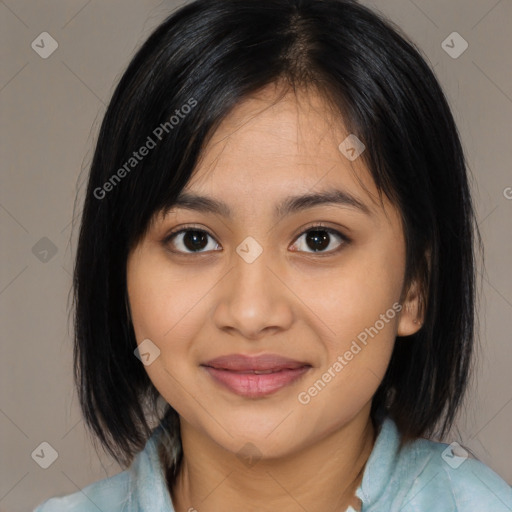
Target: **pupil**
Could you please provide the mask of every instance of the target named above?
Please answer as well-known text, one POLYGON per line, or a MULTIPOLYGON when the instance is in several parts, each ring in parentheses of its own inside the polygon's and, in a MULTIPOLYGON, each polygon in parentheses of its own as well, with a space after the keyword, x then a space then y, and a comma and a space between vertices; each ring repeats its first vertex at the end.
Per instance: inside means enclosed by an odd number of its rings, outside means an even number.
POLYGON ((185 233, 184 237, 183 242, 187 249, 193 251, 203 249, 207 244, 207 234, 204 232, 195 230, 190 230, 185 233), (199 246, 197 244, 199 241, 199 246))
POLYGON ((317 230, 319 231, 312 231, 308 232, 307 239, 308 246, 312 249, 316 251, 323 249, 329 245, 329 234, 325 231, 317 230), (317 244, 316 247, 312 247, 308 242, 312 240, 317 244))

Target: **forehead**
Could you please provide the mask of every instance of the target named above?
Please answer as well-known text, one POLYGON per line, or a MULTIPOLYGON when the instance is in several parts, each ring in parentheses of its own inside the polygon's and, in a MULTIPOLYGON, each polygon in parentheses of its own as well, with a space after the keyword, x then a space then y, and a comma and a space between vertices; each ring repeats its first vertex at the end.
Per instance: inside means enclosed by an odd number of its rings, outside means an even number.
POLYGON ((361 157, 350 161, 337 147, 349 135, 340 116, 320 94, 300 91, 296 93, 280 90, 273 84, 237 105, 223 120, 202 151, 190 180, 172 205, 154 214, 152 224, 180 212, 192 211, 219 216, 230 222, 257 223, 259 219, 268 218, 272 224, 290 215, 321 205, 343 208, 348 213, 372 219, 374 224, 379 225, 381 215, 388 217, 388 210, 392 210, 392 216, 397 216, 398 212, 385 196, 380 196, 372 177, 361 157))
POLYGON ((377 192, 370 174, 361 157, 351 162, 339 149, 339 145, 349 135, 341 117, 317 91, 289 91, 284 94, 273 83, 239 104, 225 117, 202 152, 200 160, 185 190, 220 195, 227 197, 232 193, 234 197, 253 197, 262 193, 269 201, 272 195, 281 196, 292 191, 312 191, 318 188, 344 188, 365 195, 377 192))

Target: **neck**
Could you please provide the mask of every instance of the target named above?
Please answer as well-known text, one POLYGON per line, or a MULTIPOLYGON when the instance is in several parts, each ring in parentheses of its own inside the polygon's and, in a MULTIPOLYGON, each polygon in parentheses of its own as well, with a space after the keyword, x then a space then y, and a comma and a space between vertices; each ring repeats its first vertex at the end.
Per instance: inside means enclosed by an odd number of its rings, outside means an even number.
POLYGON ((344 511, 351 504, 357 511, 359 501, 354 495, 361 481, 365 465, 373 447, 376 435, 368 412, 360 414, 349 423, 316 441, 284 457, 272 459, 264 458, 246 465, 236 455, 228 451, 180 418, 183 450, 183 459, 177 479, 170 487, 173 504, 176 512, 213 512, 230 509, 263 512, 279 510, 283 512, 304 512, 344 511))

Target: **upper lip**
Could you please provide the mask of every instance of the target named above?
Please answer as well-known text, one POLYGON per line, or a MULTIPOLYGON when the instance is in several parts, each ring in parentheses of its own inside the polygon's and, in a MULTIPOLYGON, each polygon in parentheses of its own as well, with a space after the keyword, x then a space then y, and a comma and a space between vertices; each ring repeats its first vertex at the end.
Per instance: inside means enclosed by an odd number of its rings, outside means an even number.
POLYGON ((305 366, 312 366, 308 363, 288 358, 275 354, 265 354, 257 356, 251 356, 240 354, 231 354, 214 358, 201 365, 214 368, 235 371, 257 371, 261 370, 265 371, 272 370, 279 371, 285 369, 294 369, 301 368, 305 366))

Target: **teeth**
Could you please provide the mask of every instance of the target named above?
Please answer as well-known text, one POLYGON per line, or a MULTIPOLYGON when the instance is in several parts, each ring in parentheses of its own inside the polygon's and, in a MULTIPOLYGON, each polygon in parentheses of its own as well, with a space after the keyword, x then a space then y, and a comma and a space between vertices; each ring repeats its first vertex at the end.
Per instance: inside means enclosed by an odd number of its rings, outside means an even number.
POLYGON ((253 373, 256 374, 267 374, 274 373, 274 370, 254 370, 253 373))

